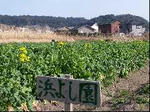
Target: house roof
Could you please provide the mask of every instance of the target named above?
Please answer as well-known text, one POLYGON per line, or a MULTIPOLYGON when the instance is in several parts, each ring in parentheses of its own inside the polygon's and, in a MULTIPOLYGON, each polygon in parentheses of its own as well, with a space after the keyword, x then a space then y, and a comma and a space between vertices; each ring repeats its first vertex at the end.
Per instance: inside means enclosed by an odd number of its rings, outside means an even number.
POLYGON ((62 28, 58 28, 58 30, 63 30, 64 31, 65 30, 66 31, 70 29, 67 27, 60 27, 62 28))
POLYGON ((68 29, 70 29, 71 30, 75 28, 73 27, 68 27, 68 29))

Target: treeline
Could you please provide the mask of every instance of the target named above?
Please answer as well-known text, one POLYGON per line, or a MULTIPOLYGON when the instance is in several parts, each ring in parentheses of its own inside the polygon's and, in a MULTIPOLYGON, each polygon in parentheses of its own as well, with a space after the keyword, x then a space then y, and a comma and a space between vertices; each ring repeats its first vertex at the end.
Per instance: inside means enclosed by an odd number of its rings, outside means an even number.
POLYGON ((0 23, 10 25, 20 26, 33 25, 38 25, 43 26, 47 25, 51 27, 56 28, 66 26, 77 26, 75 25, 79 24, 89 21, 83 18, 79 18, 67 17, 69 18, 60 17, 44 16, 28 16, 30 15, 24 16, 12 16, 4 15, 0 15, 0 23))
POLYGON ((91 25, 95 23, 96 21, 99 24, 105 24, 110 23, 117 20, 121 22, 121 31, 127 33, 131 27, 131 25, 141 25, 146 28, 147 32, 149 29, 149 22, 145 19, 141 17, 128 14, 122 15, 118 15, 116 16, 112 14, 108 15, 100 16, 99 17, 93 18, 89 20, 84 18, 76 18, 70 17, 66 18, 62 17, 42 16, 28 16, 30 15, 24 16, 16 16, 0 15, 0 23, 10 25, 20 26, 33 25, 39 25, 43 26, 47 25, 51 27, 56 28, 66 26, 71 26, 78 27, 84 25, 91 25))

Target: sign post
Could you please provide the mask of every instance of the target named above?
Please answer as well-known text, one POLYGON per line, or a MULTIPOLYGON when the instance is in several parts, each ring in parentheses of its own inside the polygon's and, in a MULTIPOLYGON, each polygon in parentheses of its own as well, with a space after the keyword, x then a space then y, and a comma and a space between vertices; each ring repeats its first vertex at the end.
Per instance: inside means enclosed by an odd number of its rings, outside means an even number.
MULTIPOLYGON (((73 105, 74 104, 70 103, 65 102, 65 108, 64 106, 65 110, 66 111, 73 111, 73 105)), ((69 75, 66 75, 65 78, 68 79, 73 79, 73 76, 69 75)))
POLYGON ((43 99, 57 101, 61 101, 65 103, 65 111, 72 111, 73 109, 73 104, 81 104, 94 106, 99 107, 101 104, 101 100, 100 83, 97 81, 92 81, 84 80, 74 79, 69 75, 68 75, 64 78, 60 78, 44 76, 38 76, 37 79, 37 89, 38 99, 43 99))

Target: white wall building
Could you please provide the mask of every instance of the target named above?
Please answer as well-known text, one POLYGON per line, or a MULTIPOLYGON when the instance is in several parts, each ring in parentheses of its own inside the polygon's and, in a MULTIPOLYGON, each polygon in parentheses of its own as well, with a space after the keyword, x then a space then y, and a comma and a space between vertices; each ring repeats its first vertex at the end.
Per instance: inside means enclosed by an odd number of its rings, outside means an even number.
POLYGON ((141 26, 132 25, 132 28, 130 33, 129 34, 133 36, 142 36, 145 32, 146 29, 141 26))
POLYGON ((89 26, 83 26, 79 28, 78 29, 78 33, 85 34, 83 33, 87 34, 91 34, 95 33, 94 29, 89 26))
POLYGON ((93 24, 91 27, 96 31, 94 32, 99 32, 99 27, 97 23, 93 24))

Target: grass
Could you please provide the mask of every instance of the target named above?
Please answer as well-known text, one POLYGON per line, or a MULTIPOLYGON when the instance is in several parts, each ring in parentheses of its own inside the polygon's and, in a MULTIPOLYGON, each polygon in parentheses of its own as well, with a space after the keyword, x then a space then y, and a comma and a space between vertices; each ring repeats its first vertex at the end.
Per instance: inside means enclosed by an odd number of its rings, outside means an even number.
POLYGON ((59 35, 48 33, 40 33, 31 31, 29 32, 21 32, 13 31, 9 31, 7 32, 0 32, 0 43, 16 42, 51 42, 51 40, 61 41, 65 41, 72 42, 74 41, 74 39, 68 36, 59 35))
POLYGON ((112 100, 113 106, 114 109, 118 109, 124 105, 130 103, 131 98, 133 97, 129 91, 127 90, 120 90, 119 94, 115 96, 114 96, 112 100))
POLYGON ((64 41, 73 42, 79 40, 98 40, 115 41, 127 41, 144 40, 149 40, 149 36, 147 35, 146 35, 142 37, 121 37, 115 36, 115 37, 113 36, 105 37, 101 35, 100 35, 96 37, 92 37, 74 36, 62 35, 58 35, 51 33, 43 33, 32 31, 23 32, 19 31, 7 31, 3 32, 0 32, 0 43, 17 42, 50 42, 52 40, 60 41, 64 41))
POLYGON ((146 106, 148 106, 150 102, 149 101, 149 96, 150 90, 149 92, 150 86, 149 84, 146 84, 144 85, 137 90, 133 92, 131 92, 127 90, 120 90, 112 99, 113 108, 114 110, 119 109, 127 104, 131 104, 131 102, 135 102, 134 103, 139 105, 139 110, 143 110, 146 106))
POLYGON ((150 85, 149 84, 145 84, 142 88, 139 88, 136 92, 137 96, 136 97, 136 103, 141 104, 149 104, 149 98, 150 90, 149 92, 150 88, 150 85))

